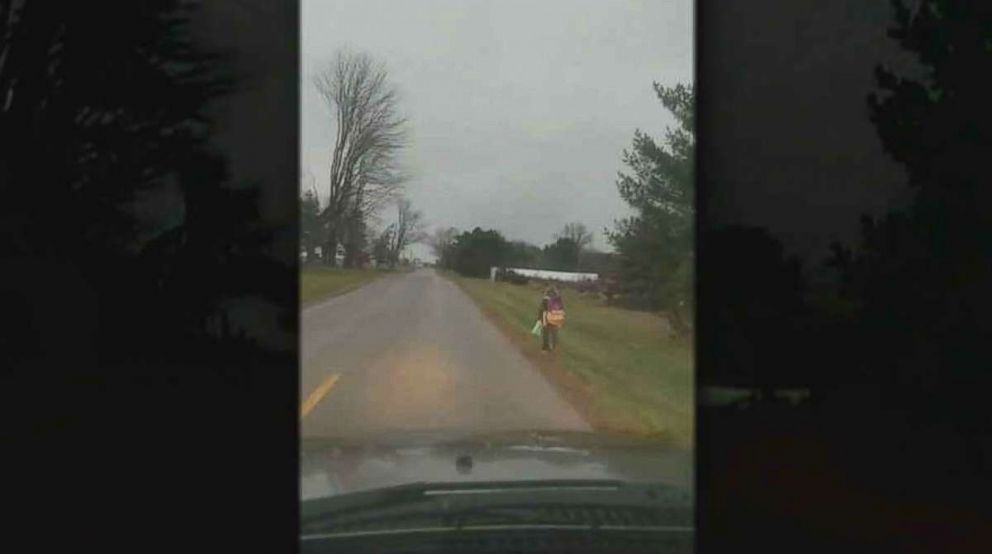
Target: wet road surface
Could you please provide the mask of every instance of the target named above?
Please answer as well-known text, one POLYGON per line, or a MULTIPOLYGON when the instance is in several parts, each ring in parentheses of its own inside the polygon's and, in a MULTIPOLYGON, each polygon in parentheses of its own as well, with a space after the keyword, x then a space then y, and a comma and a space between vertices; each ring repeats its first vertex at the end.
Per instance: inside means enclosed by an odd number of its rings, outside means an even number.
POLYGON ((428 268, 381 278, 361 288, 304 309, 301 318, 301 425, 303 437, 365 435, 403 430, 444 430, 478 432, 532 429, 589 431, 590 427, 529 361, 525 359, 457 286, 428 268))

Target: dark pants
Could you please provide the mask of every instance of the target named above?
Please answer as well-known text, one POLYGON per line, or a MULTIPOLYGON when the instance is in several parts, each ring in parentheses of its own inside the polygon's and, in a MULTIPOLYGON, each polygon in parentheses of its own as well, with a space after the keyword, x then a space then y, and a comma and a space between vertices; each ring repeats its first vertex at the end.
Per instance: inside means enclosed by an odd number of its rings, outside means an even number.
POLYGON ((544 325, 542 328, 542 349, 547 350, 553 350, 557 348, 558 342, 558 328, 553 325, 544 325))

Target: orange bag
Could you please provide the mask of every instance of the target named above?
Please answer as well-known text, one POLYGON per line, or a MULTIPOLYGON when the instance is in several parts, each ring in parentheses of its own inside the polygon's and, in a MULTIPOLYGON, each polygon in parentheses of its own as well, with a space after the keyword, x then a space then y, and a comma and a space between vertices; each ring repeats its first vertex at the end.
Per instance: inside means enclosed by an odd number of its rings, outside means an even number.
POLYGON ((551 310, 546 313, 546 319, 548 324, 557 327, 563 326, 565 318, 565 314, 564 310, 551 310))

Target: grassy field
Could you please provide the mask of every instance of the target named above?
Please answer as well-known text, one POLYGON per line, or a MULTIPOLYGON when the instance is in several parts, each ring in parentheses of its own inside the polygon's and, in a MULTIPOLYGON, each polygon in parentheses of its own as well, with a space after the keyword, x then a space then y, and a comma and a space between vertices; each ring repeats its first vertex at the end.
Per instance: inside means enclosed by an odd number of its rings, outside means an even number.
POLYGON ((388 270, 335 268, 319 267, 302 267, 301 272, 300 301, 302 306, 307 306, 319 301, 354 289, 374 279, 390 273, 388 270))
POLYGON ((581 296, 576 291, 563 290, 567 316, 565 325, 560 334, 560 346, 557 354, 545 355, 540 352, 540 339, 528 333, 535 322, 542 289, 537 283, 524 286, 449 275, 520 348, 522 352, 547 374, 596 429, 606 431, 663 437, 683 446, 691 446, 693 433, 693 351, 690 341, 669 338, 665 321, 656 315, 605 306, 599 299, 581 296))

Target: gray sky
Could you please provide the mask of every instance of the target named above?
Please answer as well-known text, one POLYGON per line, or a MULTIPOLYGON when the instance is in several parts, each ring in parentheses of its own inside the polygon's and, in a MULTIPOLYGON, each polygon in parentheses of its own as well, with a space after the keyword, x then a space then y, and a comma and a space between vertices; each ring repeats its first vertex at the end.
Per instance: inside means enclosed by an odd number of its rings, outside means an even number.
MULTIPOLYGON (((402 159, 414 176, 405 188, 415 207, 423 211, 431 229, 442 226, 496 228, 508 237, 544 245, 567 222, 580 221, 595 233, 594 247, 608 249, 602 229, 628 213, 615 188, 616 171, 623 169, 621 155, 638 127, 659 139, 674 122, 653 93, 652 81, 668 85, 691 81, 693 72, 692 5, 691 0, 303 0, 301 7, 301 154, 302 172, 314 175, 321 194, 326 193, 329 158, 335 123, 311 83, 312 71, 342 46, 363 50, 382 61, 402 95, 401 110, 410 121, 411 142, 402 159)), ((426 249, 420 246, 415 253, 426 257, 426 249)))

